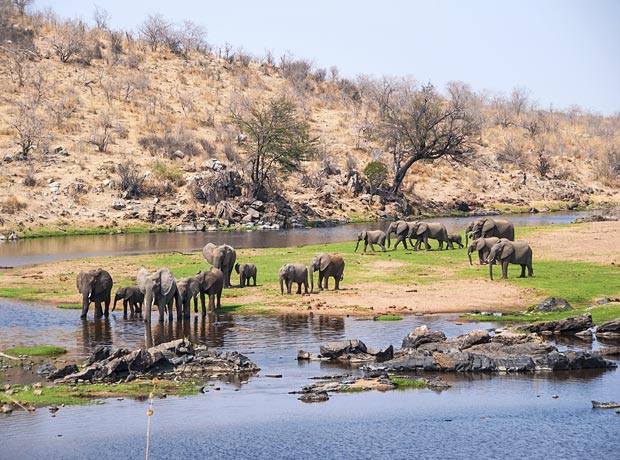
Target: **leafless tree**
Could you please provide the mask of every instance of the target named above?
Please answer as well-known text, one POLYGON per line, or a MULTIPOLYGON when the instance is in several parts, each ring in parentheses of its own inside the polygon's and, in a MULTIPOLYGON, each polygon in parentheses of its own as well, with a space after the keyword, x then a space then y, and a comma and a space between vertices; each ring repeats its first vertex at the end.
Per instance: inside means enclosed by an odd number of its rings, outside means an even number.
POLYGON ((114 120, 110 113, 104 111, 98 118, 97 122, 88 139, 87 142, 96 146, 99 152, 105 152, 109 144, 114 142, 116 135, 122 130, 122 126, 114 120))
POLYGON ((179 32, 180 47, 185 57, 186 57, 193 51, 203 52, 208 48, 208 44, 206 40, 207 34, 206 29, 202 26, 190 20, 184 20, 180 28, 179 32))
POLYGON ((157 51, 157 49, 166 44, 166 40, 169 35, 172 28, 171 24, 165 20, 161 14, 152 14, 154 15, 149 15, 140 28, 139 32, 153 52, 157 51))
POLYGON ((88 49, 88 43, 85 24, 81 21, 67 20, 64 24, 57 26, 51 40, 51 43, 56 55, 60 58, 61 62, 66 63, 73 59, 81 58, 89 62, 88 49))
POLYGON ((11 126, 16 132, 17 136, 16 143, 20 148, 23 155, 27 157, 32 150, 36 148, 38 143, 45 139, 45 124, 37 105, 29 103, 20 103, 18 109, 19 110, 17 119, 12 122, 11 126))
POLYGON ((21 16, 24 16, 28 7, 34 3, 34 0, 11 0, 12 4, 14 5, 21 16))
POLYGON ((512 91, 510 99, 510 104, 515 115, 518 117, 526 110, 528 109, 529 100, 530 102, 529 92, 526 88, 520 87, 515 87, 512 91))

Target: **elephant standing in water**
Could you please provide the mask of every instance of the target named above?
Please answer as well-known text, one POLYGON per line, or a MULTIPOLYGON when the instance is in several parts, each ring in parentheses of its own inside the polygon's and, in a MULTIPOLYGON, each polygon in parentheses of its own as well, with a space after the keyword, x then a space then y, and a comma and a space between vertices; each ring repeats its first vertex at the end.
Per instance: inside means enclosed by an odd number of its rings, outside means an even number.
POLYGON ((475 239, 471 241, 468 247, 468 254, 470 265, 473 265, 471 255, 473 251, 478 251, 480 265, 483 265, 487 263, 487 259, 493 245, 501 239, 494 237, 490 237, 488 238, 481 238, 475 239))
POLYGON ((290 264, 290 263, 282 266, 279 270, 279 281, 281 290, 281 294, 284 294, 284 285, 286 283, 287 293, 291 294, 293 282, 298 284, 297 294, 301 294, 301 286, 304 285, 305 290, 305 294, 308 294, 308 269, 304 264, 296 263, 290 264))
POLYGON ((109 317, 109 307, 111 300, 111 293, 113 282, 111 275, 105 270, 101 269, 97 269, 86 272, 82 271, 78 273, 76 281, 77 288, 82 296, 82 312, 80 318, 85 319, 89 309, 90 302, 95 302, 95 309, 94 318, 101 318, 102 316, 109 317), (105 311, 102 311, 101 303, 105 303, 105 311))
POLYGON ((178 320, 182 315, 182 305, 175 278, 170 270, 166 268, 161 268, 155 272, 150 273, 145 268, 139 270, 137 277, 137 283, 140 290, 145 296, 145 317, 144 322, 151 323, 151 307, 154 302, 157 306, 159 311, 159 321, 163 323, 166 309, 167 308, 170 322, 173 320, 173 304, 176 303, 177 315, 178 320))
MULTIPOLYGON (((205 307, 205 294, 209 296, 208 309, 211 312, 221 308, 221 296, 224 285, 225 276, 223 272, 215 267, 212 267, 208 270, 197 274, 196 276, 200 285, 200 295, 202 310, 202 316, 206 316, 207 311, 205 307)), ((195 302, 195 312, 197 312, 197 306, 195 302)))
POLYGON ((142 315, 142 308, 144 300, 144 294, 140 290, 138 286, 131 286, 127 287, 122 287, 118 289, 115 295, 112 311, 114 311, 118 300, 123 300, 123 308, 124 312, 123 316, 127 318, 127 310, 129 305, 131 315, 137 314, 142 315))
POLYGON ((496 219, 488 217, 483 217, 475 220, 469 224, 466 230, 466 243, 467 245, 470 232, 472 239, 491 237, 505 238, 514 242, 515 236, 514 225, 509 221, 502 219, 496 219))
POLYGON ((182 314, 184 318, 190 318, 190 313, 191 301, 193 298, 195 311, 197 311, 198 305, 198 296, 200 293, 200 286, 201 286, 199 278, 195 276, 189 276, 191 277, 182 278, 177 281, 177 287, 180 296, 182 307, 182 314))
POLYGON ((364 245, 363 252, 365 253, 368 245, 370 245, 372 251, 375 252, 374 246, 372 245, 376 244, 380 246, 383 252, 386 252, 385 243, 387 237, 385 232, 381 230, 364 230, 359 232, 357 238, 357 243, 354 252, 356 252, 358 248, 360 241, 364 241, 364 245))
POLYGON ((443 244, 445 243, 451 249, 455 249, 452 243, 449 239, 447 230, 444 224, 432 222, 418 222, 413 223, 410 227, 407 237, 412 244, 412 238, 416 237, 416 242, 414 246, 414 250, 419 250, 422 242, 424 242, 426 251, 430 250, 430 247, 428 243, 428 238, 438 240, 439 244, 439 250, 443 250, 443 244))
POLYGON ((220 270, 224 273, 224 287, 228 288, 232 287, 230 280, 231 276, 236 260, 236 252, 234 248, 225 244, 218 246, 212 243, 208 243, 203 249, 203 255, 208 262, 216 268, 220 270))
POLYGON ((523 241, 512 241, 505 239, 500 239, 491 249, 489 256, 490 279, 493 280, 492 267, 496 261, 500 261, 502 268, 502 278, 507 279, 508 264, 516 264, 521 265, 521 278, 525 278, 525 272, 527 267, 529 277, 533 277, 532 256, 532 250, 528 243, 523 241))
POLYGON ((333 254, 321 253, 312 260, 310 265, 311 285, 311 292, 313 292, 314 282, 313 284, 314 272, 318 270, 319 272, 318 284, 319 290, 323 290, 323 280, 324 282, 324 288, 328 290, 328 278, 333 277, 335 281, 335 290, 339 290, 339 283, 343 276, 345 266, 345 262, 342 256, 333 254))
POLYGON ((250 286, 250 280, 252 280, 255 287, 256 285, 257 268, 256 265, 252 263, 248 263, 240 264, 236 263, 235 266, 235 270, 240 277, 240 287, 250 286))

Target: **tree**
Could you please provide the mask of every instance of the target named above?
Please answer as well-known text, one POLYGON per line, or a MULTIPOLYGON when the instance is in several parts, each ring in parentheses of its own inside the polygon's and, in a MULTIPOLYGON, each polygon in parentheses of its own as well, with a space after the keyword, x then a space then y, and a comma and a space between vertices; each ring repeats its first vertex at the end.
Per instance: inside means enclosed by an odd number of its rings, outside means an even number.
POLYGON ((170 34, 172 28, 171 24, 167 22, 161 14, 157 14, 153 15, 149 15, 140 28, 140 33, 154 53, 159 47, 165 44, 170 34))
POLYGON ((383 99, 379 109, 382 125, 383 140, 393 154, 394 178, 390 189, 391 193, 396 194, 411 166, 416 162, 422 160, 435 160, 445 156, 455 160, 461 159, 472 150, 480 130, 480 122, 476 109, 479 101, 466 84, 450 83, 448 87, 448 98, 442 97, 430 83, 419 87, 407 81, 400 84, 393 83, 389 91, 384 88, 381 92, 383 99))
POLYGON ((284 172, 292 172, 301 170, 301 162, 316 149, 317 138, 310 138, 308 123, 298 115, 296 106, 293 101, 286 97, 280 97, 264 101, 257 101, 241 109, 232 108, 231 113, 231 119, 237 127, 247 138, 243 146, 251 163, 251 177, 252 193, 255 198, 261 198, 266 197, 268 184, 275 178, 275 171, 284 172))
POLYGON ((373 189, 378 189, 384 186, 388 178, 388 168, 383 162, 379 161, 370 161, 366 166, 363 171, 364 175, 366 176, 370 184, 373 189))

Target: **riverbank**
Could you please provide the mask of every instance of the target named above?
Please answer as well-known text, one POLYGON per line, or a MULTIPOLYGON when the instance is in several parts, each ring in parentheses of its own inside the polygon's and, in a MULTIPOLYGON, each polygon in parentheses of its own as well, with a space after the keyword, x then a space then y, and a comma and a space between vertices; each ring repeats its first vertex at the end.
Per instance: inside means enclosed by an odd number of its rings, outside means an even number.
MULTIPOLYGON (((534 251, 534 278, 518 279, 519 266, 510 266, 508 280, 489 280, 488 266, 469 265, 465 249, 442 251, 404 251, 401 246, 395 251, 354 253, 355 242, 285 248, 238 249, 238 262, 254 262, 258 268, 258 287, 225 289, 222 298, 223 311, 234 313, 291 313, 364 316, 422 314, 461 314, 473 311, 506 312, 522 311, 549 296, 564 297, 577 308, 584 308, 602 298, 618 298, 620 290, 614 280, 617 275, 620 257, 616 249, 620 243, 620 222, 596 222, 592 223, 542 227, 523 227, 516 230, 517 237, 528 240, 534 251), (343 255, 347 263, 340 291, 327 290, 306 295, 281 295, 277 275, 280 265, 290 262, 301 262, 308 265, 314 255, 321 252, 335 252, 343 255)), ((54 262, 0 271, 0 296, 63 306, 77 306, 81 301, 74 284, 77 272, 101 267, 109 271, 114 279, 114 293, 118 287, 134 284, 137 271, 142 267, 153 270, 165 266, 171 269, 177 278, 192 275, 209 267, 200 252, 174 253, 100 257, 54 262)))

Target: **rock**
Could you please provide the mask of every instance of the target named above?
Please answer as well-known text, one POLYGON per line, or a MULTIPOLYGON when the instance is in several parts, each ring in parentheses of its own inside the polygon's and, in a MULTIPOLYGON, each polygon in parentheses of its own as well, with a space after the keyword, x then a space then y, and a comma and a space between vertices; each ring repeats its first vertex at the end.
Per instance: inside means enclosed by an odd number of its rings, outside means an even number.
POLYGON ((227 167, 225 164, 214 158, 211 158, 205 162, 204 167, 205 169, 209 169, 218 172, 216 171, 221 171, 226 169, 227 167))
POLYGON ((476 330, 467 334, 457 337, 456 339, 459 343, 459 349, 463 350, 471 347, 478 344, 490 342, 490 337, 488 332, 484 330, 476 330))
POLYGON ((79 370, 76 364, 72 364, 63 367, 52 372, 46 377, 50 380, 56 380, 61 379, 69 375, 77 373, 79 370))
POLYGON ((40 375, 44 375, 53 373, 53 372, 57 371, 57 367, 52 364, 51 364, 45 363, 47 364, 43 364, 36 369, 36 374, 40 375))
POLYGON ((127 205, 124 199, 120 198, 116 198, 118 199, 114 199, 112 204, 112 208, 116 210, 121 210, 125 209, 127 205))
POLYGON ((195 223, 197 222, 191 223, 184 223, 180 224, 175 227, 175 232, 200 232, 205 230, 205 224, 201 223, 195 223))
POLYGON ((426 325, 424 325, 415 329, 404 339, 402 344, 402 348, 410 348, 414 349, 421 345, 426 343, 441 342, 446 340, 446 337, 444 333, 440 331, 430 331, 426 325))
POLYGON ((521 326, 519 329, 526 332, 534 332, 539 333, 548 332, 556 334, 573 334, 594 327, 591 314, 586 312, 585 314, 556 321, 542 322, 531 325, 521 326))
POLYGON ((59 193, 60 189, 60 183, 56 181, 52 181, 54 182, 49 183, 48 188, 49 186, 49 191, 52 193, 59 193))
POLYGON ((594 335, 592 331, 589 329, 575 333, 575 337, 576 336, 584 340, 592 341, 594 339, 594 335))
POLYGON ((180 159, 184 159, 186 155, 185 154, 184 152, 180 150, 177 150, 173 153, 173 157, 180 159))
POLYGON ((534 311, 553 312, 557 312, 571 310, 575 310, 565 299, 552 297, 549 297, 534 307, 534 311))
POLYGON ((320 402, 324 402, 329 400, 329 396, 327 391, 319 391, 313 392, 303 393, 298 399, 303 402, 308 403, 320 402))
POLYGON ((620 338, 620 320, 614 320, 603 323, 595 328, 595 332, 597 336, 608 338, 620 338))
POLYGON ((611 356, 616 357, 620 356, 620 346, 612 346, 608 347, 604 347, 593 351, 594 356, 600 356, 602 357, 607 356, 611 356))

